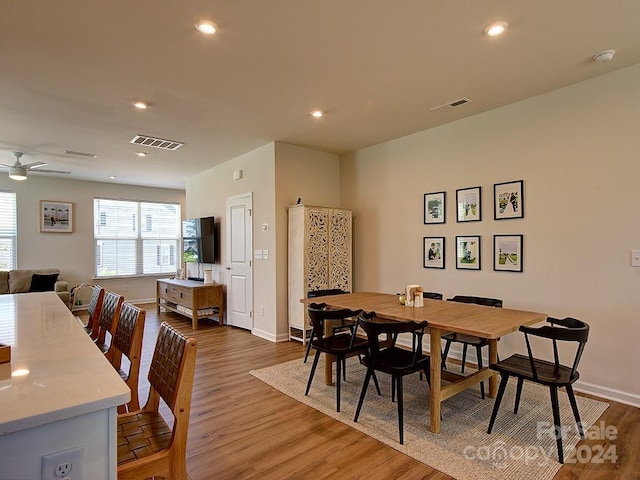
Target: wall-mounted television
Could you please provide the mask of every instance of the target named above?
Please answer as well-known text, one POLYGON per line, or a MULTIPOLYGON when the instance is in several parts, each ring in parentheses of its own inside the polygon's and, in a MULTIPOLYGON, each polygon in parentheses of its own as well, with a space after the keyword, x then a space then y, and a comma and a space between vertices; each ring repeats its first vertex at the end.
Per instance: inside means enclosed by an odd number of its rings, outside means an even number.
POLYGON ((216 263, 216 238, 215 217, 204 217, 186 220, 182 222, 183 250, 183 261, 186 263, 216 263))

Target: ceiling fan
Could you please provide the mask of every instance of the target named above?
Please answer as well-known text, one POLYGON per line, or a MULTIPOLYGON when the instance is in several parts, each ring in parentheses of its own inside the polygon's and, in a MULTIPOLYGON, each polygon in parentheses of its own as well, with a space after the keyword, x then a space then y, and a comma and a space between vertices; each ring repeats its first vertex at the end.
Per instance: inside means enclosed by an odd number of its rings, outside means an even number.
POLYGON ((24 153, 16 151, 12 152, 16 159, 15 163, 12 165, 0 164, 2 166, 7 168, 11 179, 21 181, 27 179, 27 171, 62 174, 69 174, 72 172, 39 168, 48 165, 47 163, 39 161, 23 165, 20 160, 24 153))

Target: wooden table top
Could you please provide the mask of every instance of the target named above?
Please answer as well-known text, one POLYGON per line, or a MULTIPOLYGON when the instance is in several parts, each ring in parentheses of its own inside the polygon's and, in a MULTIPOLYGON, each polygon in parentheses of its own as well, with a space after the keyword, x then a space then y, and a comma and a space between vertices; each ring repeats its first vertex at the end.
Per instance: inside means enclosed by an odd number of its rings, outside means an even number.
POLYGON ((532 325, 546 320, 547 314, 543 313, 485 306, 440 300, 424 299, 424 307, 410 307, 400 304, 397 295, 372 292, 360 292, 347 294, 327 296, 301 300, 304 304, 313 303, 326 303, 329 307, 339 308, 362 309, 368 311, 375 311, 378 317, 398 321, 420 321, 427 320, 431 329, 437 329, 473 335, 489 339, 495 339, 517 330, 521 325, 532 325))

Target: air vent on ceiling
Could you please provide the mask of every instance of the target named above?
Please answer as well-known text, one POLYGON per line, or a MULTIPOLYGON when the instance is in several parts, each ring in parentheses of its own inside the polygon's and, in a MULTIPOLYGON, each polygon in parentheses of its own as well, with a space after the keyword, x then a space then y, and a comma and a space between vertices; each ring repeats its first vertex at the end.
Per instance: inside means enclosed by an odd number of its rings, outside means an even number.
POLYGON ((471 102, 471 99, 470 99, 466 97, 461 98, 445 104, 430 108, 431 111, 436 111, 455 108, 466 104, 471 102))
POLYGON ((96 154, 83 152, 68 150, 64 150, 64 153, 68 155, 78 156, 94 158, 96 158, 99 156, 96 154))
POLYGON ((140 145, 174 151, 184 145, 184 143, 176 141, 164 139, 142 135, 135 135, 130 141, 130 143, 140 145))

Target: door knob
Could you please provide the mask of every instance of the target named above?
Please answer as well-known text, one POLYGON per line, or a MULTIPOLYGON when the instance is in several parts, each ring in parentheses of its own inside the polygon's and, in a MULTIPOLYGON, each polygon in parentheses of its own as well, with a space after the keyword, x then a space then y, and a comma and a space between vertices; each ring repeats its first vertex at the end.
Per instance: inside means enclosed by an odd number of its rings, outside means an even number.
POLYGON ((232 268, 228 266, 224 268, 226 268, 226 270, 230 270, 232 268))

